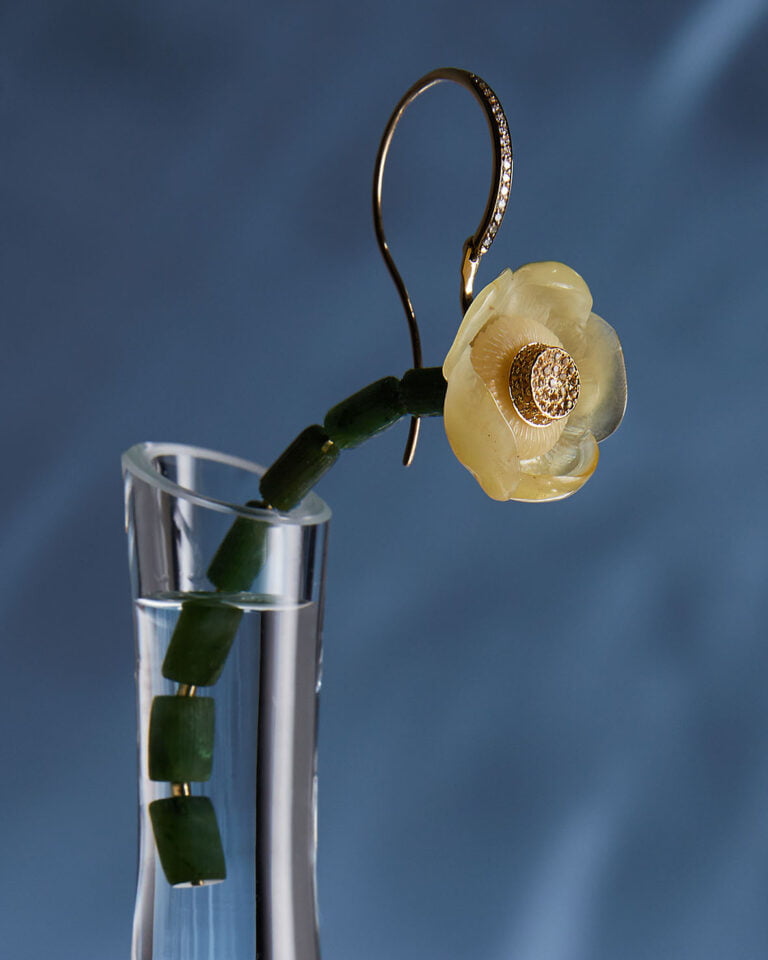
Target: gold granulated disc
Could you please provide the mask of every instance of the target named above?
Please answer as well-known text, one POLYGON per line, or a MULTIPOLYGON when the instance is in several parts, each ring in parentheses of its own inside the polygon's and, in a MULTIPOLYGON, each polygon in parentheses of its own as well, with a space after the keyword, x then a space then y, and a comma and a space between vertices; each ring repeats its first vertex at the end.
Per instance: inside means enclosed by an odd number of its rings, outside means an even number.
POLYGON ((540 343, 531 343, 522 348, 513 359, 509 375, 509 385, 511 397, 516 410, 523 419, 532 425, 543 426, 565 417, 573 410, 579 397, 580 383, 578 369, 572 357, 561 348, 540 343))

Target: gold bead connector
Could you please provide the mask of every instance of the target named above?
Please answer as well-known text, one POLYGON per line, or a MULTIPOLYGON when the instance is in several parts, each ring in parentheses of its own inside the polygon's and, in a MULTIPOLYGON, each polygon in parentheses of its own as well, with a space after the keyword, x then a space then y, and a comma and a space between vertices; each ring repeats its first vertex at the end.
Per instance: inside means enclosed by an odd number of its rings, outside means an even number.
POLYGON ((580 383, 578 369, 572 357, 561 348, 540 343, 531 343, 522 348, 516 355, 510 368, 509 383, 511 397, 517 413, 528 423, 537 426, 545 426, 568 415, 574 408, 579 397, 580 383))

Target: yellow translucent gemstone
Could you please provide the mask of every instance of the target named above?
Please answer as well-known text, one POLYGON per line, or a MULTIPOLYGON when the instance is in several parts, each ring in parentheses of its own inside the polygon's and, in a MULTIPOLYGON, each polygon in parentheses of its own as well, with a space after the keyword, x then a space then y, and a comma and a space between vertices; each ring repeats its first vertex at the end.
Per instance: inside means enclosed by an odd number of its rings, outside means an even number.
POLYGON ((500 315, 500 307, 506 300, 509 287, 514 273, 507 267, 496 280, 489 284, 476 296, 465 315, 443 365, 444 376, 449 379, 456 363, 470 345, 475 336, 490 319, 500 315))
POLYGON ((569 344, 565 347, 574 358, 579 369, 581 388, 579 399, 571 419, 588 427, 598 441, 605 439, 618 427, 624 415, 627 399, 627 383, 623 352, 617 336, 612 327, 596 314, 591 313, 581 328, 565 334, 569 344))
POLYGON ((569 424, 565 428, 557 444, 547 453, 539 457, 520 461, 520 478, 510 499, 524 501, 537 501, 542 502, 562 499, 576 492, 589 478, 596 468, 599 457, 599 449, 593 433, 577 426, 569 424))
POLYGON ((460 358, 448 383, 444 407, 444 420, 447 437, 457 459, 472 473, 487 495, 496 500, 509 500, 516 486, 520 475, 519 458, 515 437, 481 379, 472 367, 468 351, 460 358))
POLYGON ((509 377, 512 364, 519 351, 530 343, 538 342, 562 348, 560 341, 543 325, 523 315, 515 314, 510 316, 500 316, 489 321, 473 340, 470 350, 472 366, 481 378, 514 435, 517 443, 518 456, 523 459, 537 456, 552 448, 557 441, 564 427, 563 421, 555 421, 545 426, 537 426, 529 423, 520 416, 516 409, 510 392, 509 377))
MULTIPOLYGON (((622 349, 612 327, 591 311, 592 296, 584 280, 568 266, 554 262, 529 263, 515 271, 506 270, 480 293, 464 318, 442 369, 448 382, 444 423, 450 444, 460 461, 474 474, 487 494, 497 499, 540 501, 561 499, 577 490, 593 472, 598 460, 597 442, 610 434, 620 422, 626 405, 626 379, 622 349), (575 385, 568 398, 572 409, 547 423, 546 411, 532 412, 526 404, 528 387, 521 385, 526 396, 517 398, 522 417, 510 392, 510 374, 518 352, 533 345, 543 345, 564 351, 577 368, 568 375, 575 385)), ((548 384, 558 397, 558 382, 548 384)), ((513 378, 516 388, 521 386, 520 376, 513 378)))

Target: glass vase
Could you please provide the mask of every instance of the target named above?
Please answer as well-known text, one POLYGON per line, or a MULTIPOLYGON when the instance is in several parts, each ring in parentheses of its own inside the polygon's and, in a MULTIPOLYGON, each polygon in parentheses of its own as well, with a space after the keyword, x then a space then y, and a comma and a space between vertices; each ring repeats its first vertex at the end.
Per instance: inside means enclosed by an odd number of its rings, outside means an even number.
POLYGON ((132 447, 123 457, 129 554, 133 586, 137 658, 140 826, 138 883, 131 960, 318 960, 315 895, 316 805, 316 722, 321 656, 321 623, 328 507, 312 493, 287 514, 261 508, 256 500, 262 468, 247 461, 188 446, 147 443, 132 447))

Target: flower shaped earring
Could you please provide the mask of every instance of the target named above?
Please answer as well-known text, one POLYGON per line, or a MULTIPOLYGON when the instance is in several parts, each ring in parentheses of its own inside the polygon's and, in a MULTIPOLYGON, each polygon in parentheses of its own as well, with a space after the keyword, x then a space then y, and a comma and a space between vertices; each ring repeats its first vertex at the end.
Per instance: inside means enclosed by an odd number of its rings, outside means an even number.
POLYGON ((456 456, 492 498, 499 500, 548 501, 564 498, 580 488, 594 471, 598 460, 598 444, 619 426, 626 404, 626 380, 622 350, 613 328, 591 311, 592 298, 586 283, 573 269, 559 262, 530 263, 515 271, 507 270, 481 292, 466 314, 442 368, 448 384, 444 412, 446 434, 456 456))
MULTIPOLYGON (((321 422, 305 428, 261 476, 258 500, 249 501, 227 531, 204 571, 195 562, 194 592, 175 595, 184 598, 161 664, 162 681, 176 684, 176 694, 154 696, 147 733, 148 779, 166 784, 170 794, 150 802, 148 809, 160 862, 170 885, 195 887, 224 880, 227 874, 224 849, 213 804, 207 795, 193 795, 191 784, 209 780, 214 742, 214 700, 195 691, 216 685, 240 629, 244 608, 268 583, 259 579, 274 554, 270 527, 290 518, 278 516, 294 509, 346 450, 352 449, 410 415, 412 424, 404 462, 412 460, 421 417, 443 415, 450 446, 489 496, 498 500, 548 501, 563 498, 578 489, 594 471, 598 459, 597 444, 614 430, 622 418, 626 400, 626 381, 621 349, 612 327, 591 312, 592 296, 578 273, 560 263, 534 263, 503 273, 473 301, 474 276, 501 223, 512 183, 512 149, 506 120, 496 96, 478 76, 445 68, 426 75, 403 96, 385 130, 374 173, 374 222, 380 248, 400 294, 411 332, 414 366, 400 377, 390 376, 377 380, 333 406, 321 422), (419 332, 410 298, 390 254, 380 217, 384 164, 397 122, 410 102, 435 83, 450 79, 470 90, 486 112, 494 147, 494 178, 481 225, 465 243, 460 296, 464 318, 442 368, 423 368, 419 332)), ((314 920, 305 914, 311 939, 314 920)))
MULTIPOLYGON (((626 377, 621 346, 613 328, 592 311, 592 295, 584 280, 572 268, 557 262, 530 263, 514 271, 507 269, 473 300, 473 283, 481 257, 489 248, 502 221, 511 185, 512 151, 506 118, 495 94, 477 75, 447 68, 429 73, 410 89, 396 107, 383 136, 374 177, 374 218, 379 246, 402 299, 411 334, 415 368, 421 368, 421 344, 413 306, 389 251, 381 220, 383 168, 396 124, 409 103, 439 80, 451 80, 470 90, 484 107, 494 146, 494 178, 481 226, 465 243, 462 271, 462 305, 465 315, 442 369, 448 384, 444 408, 445 430, 453 452, 490 497, 498 500, 547 501, 562 499, 579 489, 594 472, 598 459, 597 443, 611 434, 621 422, 626 404, 626 377)), ((414 418, 404 461, 411 462, 418 437, 418 418, 414 418)))

